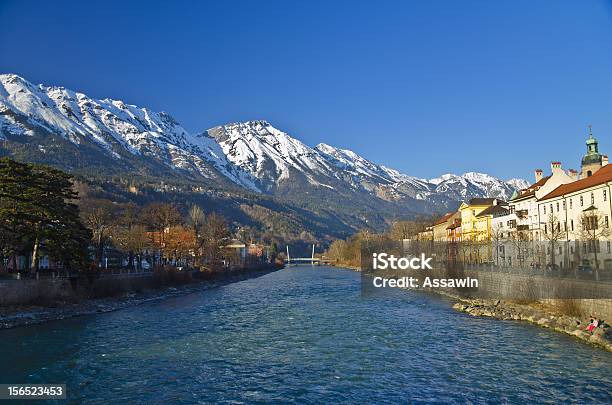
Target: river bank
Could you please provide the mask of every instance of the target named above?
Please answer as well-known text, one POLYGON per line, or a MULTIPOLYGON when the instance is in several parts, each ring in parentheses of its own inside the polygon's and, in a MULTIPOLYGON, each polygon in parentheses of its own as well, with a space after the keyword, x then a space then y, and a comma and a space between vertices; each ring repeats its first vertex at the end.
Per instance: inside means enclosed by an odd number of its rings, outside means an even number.
MULTIPOLYGON (((455 296, 452 297, 460 301, 453 305, 454 309, 474 316, 495 318, 502 320, 508 320, 525 321, 535 325, 569 335, 612 352, 612 330, 606 322, 604 328, 600 327, 594 329, 592 333, 587 331, 587 327, 590 321, 591 316, 580 316, 564 314, 550 304, 540 303, 523 304, 497 300, 467 299, 455 296)), ((609 322, 611 320, 603 320, 609 322)))
POLYGON ((453 310, 448 301, 431 294, 416 294, 394 289, 380 299, 360 299, 360 274, 344 269, 308 265, 294 266, 204 292, 150 302, 97 316, 90 316, 0 331, 1 381, 30 383, 65 382, 69 404, 129 404, 257 403, 344 404, 385 402, 390 403, 563 403, 598 404, 610 402, 612 366, 612 354, 560 334, 521 324, 474 318, 453 310))
POLYGON ((4 307, 0 307, 0 330, 37 324, 80 316, 114 311, 151 302, 215 288, 251 278, 255 278, 279 269, 272 266, 268 268, 248 270, 227 274, 220 274, 212 278, 196 280, 190 283, 177 286, 167 286, 155 289, 147 289, 137 292, 130 292, 115 296, 100 298, 88 298, 77 302, 60 300, 44 305, 16 305, 4 307))
MULTIPOLYGON (((454 309, 477 317, 489 317, 501 320, 508 320, 521 321, 569 335, 580 340, 612 352, 612 330, 609 326, 612 319, 605 319, 605 328, 595 328, 592 334, 586 330, 591 318, 591 314, 585 314, 572 300, 558 301, 554 304, 550 302, 536 302, 525 304, 507 301, 466 298, 440 289, 429 289, 430 292, 450 297, 457 302, 453 305, 454 309)), ((359 272, 362 270, 358 267, 339 264, 334 267, 340 267, 359 272)))

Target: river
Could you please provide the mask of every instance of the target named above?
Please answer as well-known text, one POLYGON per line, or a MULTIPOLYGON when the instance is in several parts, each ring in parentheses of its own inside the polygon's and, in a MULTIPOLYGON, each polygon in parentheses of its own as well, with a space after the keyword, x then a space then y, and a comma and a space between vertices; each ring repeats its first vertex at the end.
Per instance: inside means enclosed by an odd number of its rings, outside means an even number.
POLYGON ((67 383, 69 400, 57 403, 115 404, 274 403, 405 403, 409 402, 458 403, 564 403, 612 403, 612 354, 554 332, 518 322, 476 318, 454 311, 447 299, 431 294, 396 290, 382 297, 361 298, 359 274, 348 270, 324 267, 297 266, 221 287, 108 313, 0 331, 0 383, 67 383))

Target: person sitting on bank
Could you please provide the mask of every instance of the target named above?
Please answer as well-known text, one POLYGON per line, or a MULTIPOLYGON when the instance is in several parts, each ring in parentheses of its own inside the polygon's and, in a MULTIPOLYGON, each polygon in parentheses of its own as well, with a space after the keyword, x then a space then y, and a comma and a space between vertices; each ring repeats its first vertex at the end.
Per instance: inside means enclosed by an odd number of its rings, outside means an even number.
POLYGON ((593 333, 593 330, 599 326, 599 322, 597 318, 593 319, 591 319, 591 321, 587 327, 587 331, 591 333, 593 333))

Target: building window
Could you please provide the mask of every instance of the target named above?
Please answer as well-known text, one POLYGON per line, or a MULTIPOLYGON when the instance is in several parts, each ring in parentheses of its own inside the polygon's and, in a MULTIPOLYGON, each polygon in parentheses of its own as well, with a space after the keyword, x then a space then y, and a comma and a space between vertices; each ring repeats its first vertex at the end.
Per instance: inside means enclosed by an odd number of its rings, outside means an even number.
POLYGON ((609 228, 609 220, 608 216, 605 216, 605 227, 608 228, 609 228))
POLYGON ((574 224, 573 220, 574 219, 570 220, 571 231, 574 231, 574 224))
POLYGON ((567 231, 567 221, 564 221, 564 231, 567 231))
POLYGON ((603 192, 603 201, 607 201, 607 190, 604 189, 603 192))
POLYGON ((593 206, 594 202, 594 194, 595 193, 591 192, 591 203, 593 206))
POLYGON ((548 231, 547 230, 547 224, 545 224, 544 227, 545 235, 548 231))
POLYGON ((585 218, 586 220, 585 229, 588 230, 594 230, 598 229, 598 222, 597 217, 593 216, 589 216, 585 218))
POLYGON ((611 253, 611 242, 609 241, 607 241, 607 253, 611 253))
POLYGON ((572 199, 571 200, 570 198, 569 203, 570 201, 569 208, 572 209, 572 199))
POLYGON ((552 215, 553 212, 553 204, 550 204, 550 211, 552 215))
POLYGON ((543 209, 543 214, 546 214, 546 207, 544 204, 543 209))
POLYGON ((559 212, 560 206, 559 202, 556 203, 556 208, 557 212, 559 212))
POLYGON ((566 208, 566 202, 567 201, 563 200, 563 209, 565 212, 566 208))
POLYGON ((580 196, 580 205, 582 208, 583 204, 583 196, 580 196))

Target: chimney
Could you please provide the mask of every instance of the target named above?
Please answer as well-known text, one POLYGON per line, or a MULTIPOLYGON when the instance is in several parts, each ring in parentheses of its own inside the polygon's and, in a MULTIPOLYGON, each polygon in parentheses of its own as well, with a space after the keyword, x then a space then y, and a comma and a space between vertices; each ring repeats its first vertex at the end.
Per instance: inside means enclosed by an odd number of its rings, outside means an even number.
POLYGON ((561 162, 551 162, 551 169, 552 175, 553 175, 557 173, 562 173, 563 171, 561 162))
POLYGON ((608 155, 603 155, 602 158, 602 167, 607 165, 608 163, 608 155))
POLYGON ((577 171, 573 169, 569 169, 568 172, 568 176, 574 180, 578 180, 578 173, 577 171))
POLYGON ((543 178, 543 173, 542 169, 536 169, 535 172, 535 181, 538 182, 543 178))

